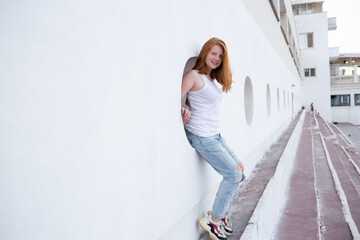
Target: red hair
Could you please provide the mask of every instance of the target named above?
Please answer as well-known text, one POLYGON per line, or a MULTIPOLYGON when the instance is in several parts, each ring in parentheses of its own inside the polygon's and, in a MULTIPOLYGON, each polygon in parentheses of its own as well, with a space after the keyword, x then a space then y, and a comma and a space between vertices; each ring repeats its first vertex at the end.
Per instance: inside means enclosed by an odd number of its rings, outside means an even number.
POLYGON ((204 44, 196 61, 195 65, 193 69, 198 70, 200 74, 208 74, 208 70, 207 66, 205 62, 205 59, 207 55, 210 51, 213 46, 217 45, 222 48, 223 52, 223 56, 221 65, 217 68, 212 70, 210 73, 210 75, 212 79, 216 79, 222 86, 222 92, 226 92, 230 91, 232 82, 232 77, 226 44, 221 40, 217 38, 211 38, 204 44))

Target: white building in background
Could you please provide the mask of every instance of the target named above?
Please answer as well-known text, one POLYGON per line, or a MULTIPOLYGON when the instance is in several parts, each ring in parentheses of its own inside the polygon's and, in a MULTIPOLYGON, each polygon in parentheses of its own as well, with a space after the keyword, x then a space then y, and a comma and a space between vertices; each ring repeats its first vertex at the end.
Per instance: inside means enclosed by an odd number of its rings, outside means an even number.
POLYGON ((328 26, 325 12, 293 16, 293 6, 289 0, 241 0, 217 1, 213 0, 151 1, 0 1, 0 16, 4 23, 0 27, 0 190, 0 235, 3 240, 44 239, 76 240, 103 239, 197 239, 201 231, 195 221, 211 208, 220 178, 188 144, 183 128, 180 111, 180 86, 183 72, 198 54, 203 43, 213 36, 223 39, 228 47, 234 82, 232 93, 224 95, 222 109, 222 133, 246 166, 245 174, 249 175, 264 154, 283 132, 302 105, 312 102, 324 117, 330 118, 329 81, 328 53, 324 51, 328 26), (307 45, 312 37, 307 33, 312 33, 313 47, 307 45), (315 87, 323 91, 314 91, 315 87))
POLYGON ((331 85, 331 102, 332 122, 347 122, 358 125, 360 124, 360 84, 359 80, 360 70, 360 53, 347 53, 339 54, 339 48, 332 48, 330 59, 331 85))
POLYGON ((314 103, 315 110, 320 113, 322 117, 330 121, 331 119, 331 113, 330 100, 328 97, 330 93, 329 51, 328 44, 328 30, 336 30, 336 19, 332 18, 328 19, 327 13, 322 11, 322 6, 324 1, 316 0, 293 0, 293 7, 294 15, 299 42, 301 58, 301 64, 302 68, 301 72, 303 79, 303 105, 308 108, 311 103, 314 103))

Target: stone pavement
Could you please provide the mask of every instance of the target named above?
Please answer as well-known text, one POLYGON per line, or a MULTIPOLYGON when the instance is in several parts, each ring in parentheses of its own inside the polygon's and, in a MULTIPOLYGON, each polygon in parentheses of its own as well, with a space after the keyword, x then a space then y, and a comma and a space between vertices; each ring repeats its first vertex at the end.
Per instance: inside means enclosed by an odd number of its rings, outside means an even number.
MULTIPOLYGON (((257 234, 252 236, 264 236, 268 239, 290 240, 317 239, 332 239, 337 240, 360 239, 359 231, 360 227, 360 147, 360 128, 354 125, 344 124, 334 124, 326 122, 320 117, 316 117, 311 113, 307 112, 302 123, 299 139, 292 168, 289 179, 281 179, 288 182, 284 202, 282 209, 272 216, 267 216, 273 220, 268 223, 274 225, 272 233, 265 235, 257 234)), ((244 237, 243 233, 246 228, 253 227, 256 222, 249 222, 255 209, 260 208, 258 202, 272 177, 274 179, 274 173, 278 167, 278 162, 299 119, 299 114, 280 138, 272 147, 257 166, 251 175, 240 188, 233 205, 232 214, 234 233, 229 239, 249 239, 254 240, 259 239, 263 240, 264 237, 244 237)), ((273 199, 266 199, 265 204, 273 204, 273 199)), ((207 234, 202 234, 201 240, 209 239, 207 234)), ((260 215, 267 213, 260 211, 260 215)), ((262 232, 261 228, 255 230, 262 232)))

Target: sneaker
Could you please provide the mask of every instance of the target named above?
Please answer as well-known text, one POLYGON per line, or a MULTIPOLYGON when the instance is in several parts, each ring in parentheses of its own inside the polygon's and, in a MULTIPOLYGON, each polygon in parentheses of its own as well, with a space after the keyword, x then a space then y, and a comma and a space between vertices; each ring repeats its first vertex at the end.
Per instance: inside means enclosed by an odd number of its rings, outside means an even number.
POLYGON ((232 224, 230 220, 230 214, 228 214, 222 219, 221 219, 223 223, 224 227, 224 230, 226 231, 224 231, 227 236, 231 236, 233 233, 232 224))
MULTIPOLYGON (((226 214, 224 218, 222 219, 221 220, 222 223, 224 228, 224 232, 226 236, 231 236, 233 233, 232 224, 230 220, 230 214, 226 214)), ((210 218, 211 216, 212 210, 209 210, 207 213, 209 216, 210 218)))
POLYGON ((205 218, 203 218, 199 219, 199 223, 202 228, 206 231, 209 232, 209 235, 212 240, 226 240, 228 239, 224 233, 224 229, 223 226, 222 221, 216 222, 211 221, 209 217, 205 218))

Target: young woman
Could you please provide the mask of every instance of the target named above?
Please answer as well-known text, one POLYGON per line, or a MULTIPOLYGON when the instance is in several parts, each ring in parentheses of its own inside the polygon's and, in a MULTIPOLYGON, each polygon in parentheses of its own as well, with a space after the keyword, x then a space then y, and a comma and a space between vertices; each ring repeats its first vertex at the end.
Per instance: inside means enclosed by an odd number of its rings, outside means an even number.
POLYGON ((231 88, 232 78, 228 56, 227 48, 224 42, 217 38, 210 38, 203 46, 193 69, 183 77, 182 83, 181 94, 182 98, 187 94, 187 101, 190 108, 190 112, 187 108, 181 107, 182 116, 185 123, 185 129, 187 137, 190 143, 201 155, 223 178, 221 182, 211 211, 208 212, 209 217, 200 219, 199 223, 204 230, 209 232, 211 239, 215 240, 220 239, 227 239, 233 232, 230 221, 230 214, 231 204, 238 185, 243 179, 244 166, 231 149, 227 145, 219 132, 220 109, 220 101, 222 97, 222 92, 229 92, 231 88), (220 90, 215 83, 215 79, 223 87, 220 90))

